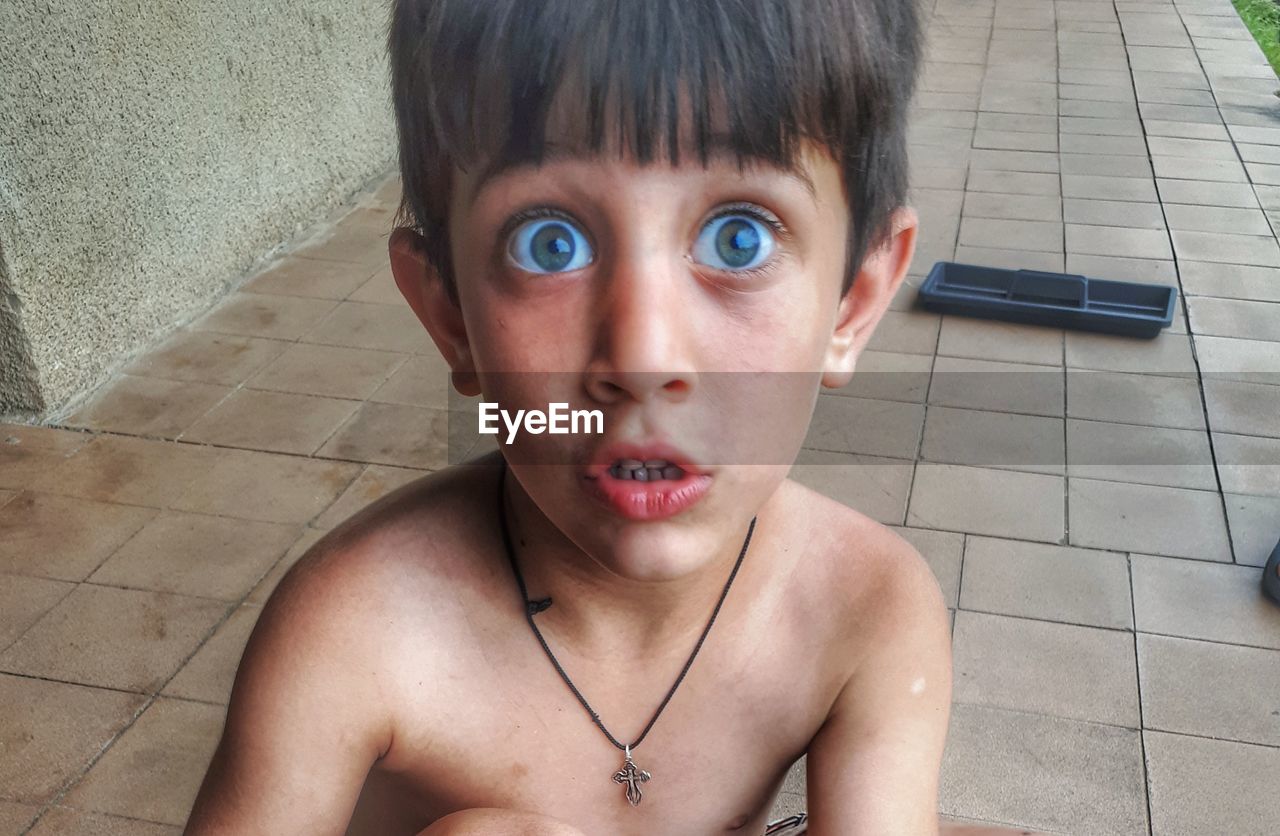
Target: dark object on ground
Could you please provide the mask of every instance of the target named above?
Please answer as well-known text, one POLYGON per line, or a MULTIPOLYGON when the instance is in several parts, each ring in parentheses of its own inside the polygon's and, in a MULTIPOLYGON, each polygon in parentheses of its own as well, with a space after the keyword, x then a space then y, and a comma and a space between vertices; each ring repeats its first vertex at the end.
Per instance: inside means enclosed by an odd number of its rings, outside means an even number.
POLYGON ((1262 579, 1262 588, 1264 593, 1276 603, 1280 605, 1280 543, 1279 541, 1270 556, 1265 566, 1262 579))
POLYGON ((1175 288, 1161 285, 1093 279, 1078 275, 1027 270, 1010 270, 938 261, 920 288, 919 296, 925 307, 932 310, 1019 322, 1150 338, 1171 324, 1176 300, 1175 288))

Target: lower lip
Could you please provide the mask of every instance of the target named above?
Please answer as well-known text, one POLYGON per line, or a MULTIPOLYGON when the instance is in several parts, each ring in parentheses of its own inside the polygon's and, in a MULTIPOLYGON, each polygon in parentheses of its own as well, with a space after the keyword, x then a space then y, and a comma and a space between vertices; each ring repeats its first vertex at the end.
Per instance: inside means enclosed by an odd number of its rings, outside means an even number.
POLYGON ((616 479, 606 473, 596 477, 586 477, 584 481, 589 492, 612 510, 627 519, 638 521, 653 521, 673 517, 690 508, 704 497, 712 483, 709 475, 686 473, 680 480, 658 480, 650 482, 616 479))

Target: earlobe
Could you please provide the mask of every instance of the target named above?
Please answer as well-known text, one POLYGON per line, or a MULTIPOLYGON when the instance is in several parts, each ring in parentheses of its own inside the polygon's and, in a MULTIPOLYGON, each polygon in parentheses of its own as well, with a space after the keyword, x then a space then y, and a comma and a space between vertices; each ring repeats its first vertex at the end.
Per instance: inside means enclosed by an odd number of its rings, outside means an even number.
POLYGON ((452 385, 463 396, 473 396, 481 394, 460 305, 453 299, 445 282, 427 256, 425 242, 420 234, 408 228, 396 228, 391 234, 388 245, 392 274, 399 289, 450 367, 452 385))
POLYGON ((918 226, 917 215, 913 209, 904 207, 895 211, 890 219, 889 232, 864 258, 850 287, 840 301, 834 328, 825 360, 821 382, 825 388, 839 388, 847 385, 852 376, 858 357, 869 341, 873 332, 905 279, 914 251, 918 226))

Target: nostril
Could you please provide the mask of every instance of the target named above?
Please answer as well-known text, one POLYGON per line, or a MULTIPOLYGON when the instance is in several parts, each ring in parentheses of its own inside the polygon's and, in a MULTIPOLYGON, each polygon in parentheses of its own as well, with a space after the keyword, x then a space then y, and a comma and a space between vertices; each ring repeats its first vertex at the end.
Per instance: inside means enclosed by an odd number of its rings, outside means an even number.
POLYGON ((690 387, 688 382, 682 379, 678 379, 667 382, 663 387, 666 392, 676 395, 684 395, 688 393, 690 387))

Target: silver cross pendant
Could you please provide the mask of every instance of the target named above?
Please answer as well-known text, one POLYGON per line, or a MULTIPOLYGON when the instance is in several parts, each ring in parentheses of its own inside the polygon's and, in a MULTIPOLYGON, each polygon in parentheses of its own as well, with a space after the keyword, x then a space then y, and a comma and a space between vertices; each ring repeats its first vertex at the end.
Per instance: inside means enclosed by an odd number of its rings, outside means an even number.
POLYGON ((626 745, 624 765, 622 769, 615 773, 612 780, 616 783, 626 785, 626 797, 631 806, 637 806, 643 798, 640 784, 651 780, 651 775, 646 771, 638 769, 631 757, 630 747, 626 745))

